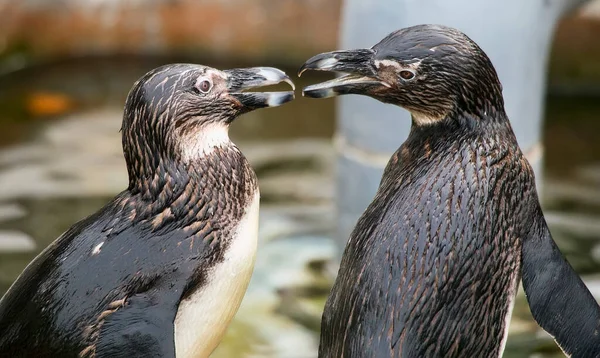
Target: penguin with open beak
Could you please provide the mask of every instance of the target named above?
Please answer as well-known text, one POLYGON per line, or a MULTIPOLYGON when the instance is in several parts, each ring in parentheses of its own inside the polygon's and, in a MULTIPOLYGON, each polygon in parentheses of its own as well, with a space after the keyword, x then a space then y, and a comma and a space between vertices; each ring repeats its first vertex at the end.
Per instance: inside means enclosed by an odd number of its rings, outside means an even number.
POLYGON ((413 115, 410 135, 388 162, 375 197, 358 221, 345 248, 338 275, 326 304, 323 315, 319 357, 500 357, 504 350, 511 313, 520 277, 534 318, 551 335, 566 354, 572 357, 600 357, 600 309, 595 299, 558 249, 545 222, 536 191, 533 171, 520 149, 505 111, 501 85, 491 61, 476 43, 456 29, 434 25, 420 25, 395 31, 371 48, 323 53, 308 60, 299 70, 335 71, 345 74, 335 79, 306 87, 303 92, 306 97, 323 98, 349 94, 363 95, 407 109, 413 115))
POLYGON ((129 177, 129 186, 97 212, 75 224, 31 262, 0 301, 0 357, 175 357, 179 358, 206 357, 217 347, 243 298, 253 270, 257 245, 259 206, 259 192, 256 175, 241 152, 230 140, 228 134, 229 125, 241 114, 260 108, 279 106, 294 99, 293 92, 246 92, 247 89, 285 82, 294 87, 288 76, 278 69, 262 67, 221 71, 205 66, 190 64, 172 64, 153 69, 135 83, 126 100, 122 128, 123 149, 129 177))

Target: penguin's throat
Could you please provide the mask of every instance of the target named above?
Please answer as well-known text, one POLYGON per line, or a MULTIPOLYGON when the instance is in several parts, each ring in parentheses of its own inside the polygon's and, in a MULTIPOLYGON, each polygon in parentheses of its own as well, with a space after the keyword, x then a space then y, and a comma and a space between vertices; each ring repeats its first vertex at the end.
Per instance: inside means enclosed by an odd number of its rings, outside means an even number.
POLYGON ((185 133, 181 135, 180 140, 181 159, 185 163, 189 163, 205 158, 209 155, 216 149, 227 147, 232 145, 229 136, 229 124, 222 122, 213 122, 202 125, 196 130, 185 133))
POLYGON ((419 126, 424 126, 433 125, 440 122, 446 118, 447 112, 441 115, 431 114, 421 112, 411 111, 411 116, 413 124, 419 126))

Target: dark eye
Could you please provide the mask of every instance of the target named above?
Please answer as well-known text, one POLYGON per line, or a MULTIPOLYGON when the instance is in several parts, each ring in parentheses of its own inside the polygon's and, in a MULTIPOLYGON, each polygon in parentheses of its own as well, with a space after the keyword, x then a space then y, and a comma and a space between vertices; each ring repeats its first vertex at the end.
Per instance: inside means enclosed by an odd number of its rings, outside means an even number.
POLYGON ((401 78, 405 80, 409 80, 413 79, 415 75, 414 74, 413 72, 406 70, 401 70, 399 74, 401 78))
POLYGON ((209 80, 205 79, 199 81, 196 86, 200 92, 205 93, 209 92, 212 86, 212 84, 209 80))

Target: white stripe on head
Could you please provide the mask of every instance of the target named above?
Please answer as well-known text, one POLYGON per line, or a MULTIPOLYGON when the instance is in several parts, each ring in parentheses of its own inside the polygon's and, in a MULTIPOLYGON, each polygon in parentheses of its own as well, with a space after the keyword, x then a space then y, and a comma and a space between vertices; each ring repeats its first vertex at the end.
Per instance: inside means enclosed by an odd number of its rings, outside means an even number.
POLYGON ((398 71, 407 69, 410 70, 416 71, 419 67, 421 63, 421 60, 410 63, 405 64, 407 65, 403 65, 393 60, 385 59, 383 60, 378 60, 374 61, 375 66, 379 69, 381 69, 381 67, 392 67, 398 70, 398 71))

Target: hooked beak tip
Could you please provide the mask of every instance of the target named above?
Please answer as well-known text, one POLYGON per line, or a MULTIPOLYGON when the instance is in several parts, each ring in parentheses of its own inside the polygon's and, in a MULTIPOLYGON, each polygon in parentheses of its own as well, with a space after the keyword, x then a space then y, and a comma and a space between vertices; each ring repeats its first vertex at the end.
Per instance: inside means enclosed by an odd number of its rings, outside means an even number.
POLYGON ((333 69, 339 61, 337 58, 327 56, 330 54, 320 54, 311 58, 304 63, 300 68, 298 72, 298 78, 307 70, 327 71, 333 69))
POLYGON ((257 74, 262 77, 270 84, 275 84, 283 82, 287 83, 291 86, 292 90, 295 90, 295 86, 290 77, 284 72, 274 68, 260 68, 257 74))
POLYGON ((283 80, 283 81, 287 83, 291 86, 293 92, 294 90, 295 92, 295 86, 294 84, 289 77, 288 77, 283 80))

